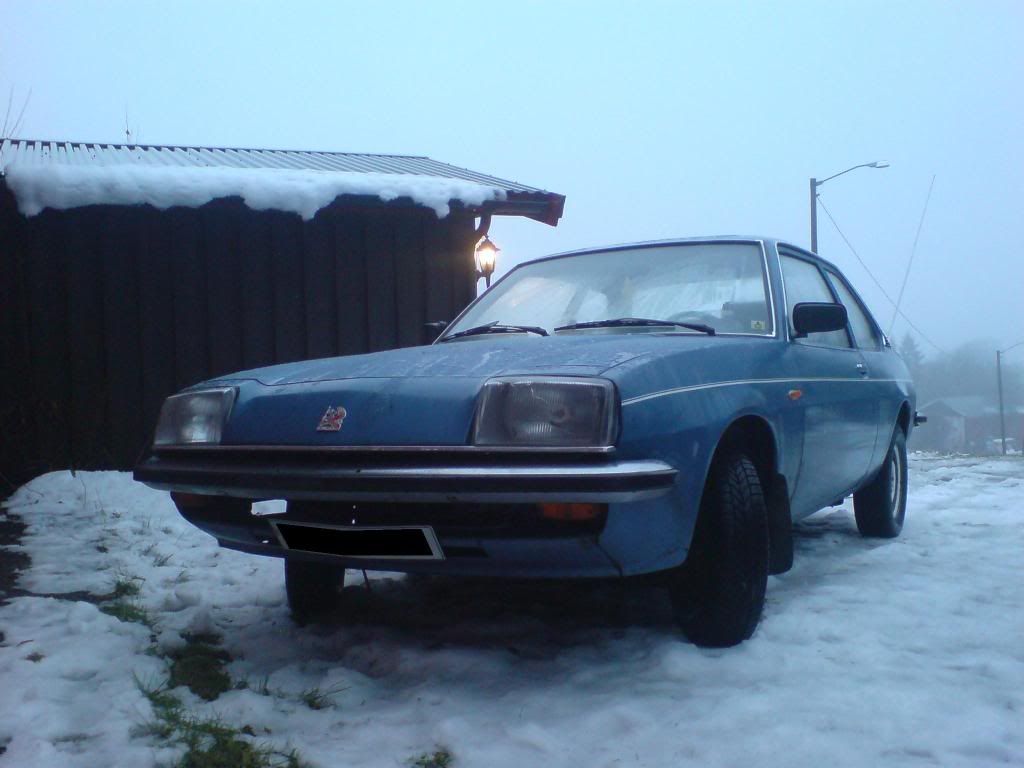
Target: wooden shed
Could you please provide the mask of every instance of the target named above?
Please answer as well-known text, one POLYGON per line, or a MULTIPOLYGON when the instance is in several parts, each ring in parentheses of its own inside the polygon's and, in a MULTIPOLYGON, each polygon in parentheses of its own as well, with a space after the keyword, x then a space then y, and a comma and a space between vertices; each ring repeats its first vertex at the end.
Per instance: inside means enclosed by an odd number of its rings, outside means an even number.
POLYGON ((0 144, 0 430, 0 480, 12 485, 42 471, 59 468, 130 468, 145 445, 163 398, 184 386, 230 371, 299 359, 351 354, 425 343, 425 322, 450 319, 476 295, 475 246, 494 215, 520 215, 555 226, 562 213, 564 197, 422 157, 315 152, 120 145, 8 140, 0 144))

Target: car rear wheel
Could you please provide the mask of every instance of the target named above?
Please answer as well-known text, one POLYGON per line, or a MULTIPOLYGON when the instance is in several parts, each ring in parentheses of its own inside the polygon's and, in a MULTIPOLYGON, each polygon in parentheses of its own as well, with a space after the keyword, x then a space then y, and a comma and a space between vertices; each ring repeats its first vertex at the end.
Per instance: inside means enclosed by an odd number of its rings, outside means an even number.
POLYGON ((733 451, 715 459, 704 491, 696 528, 687 560, 671 577, 670 588, 676 618, 689 639, 698 646, 721 647, 736 645, 752 635, 763 611, 769 563, 769 540, 766 505, 758 472, 750 458, 741 452, 733 451))
POLYGON ((293 619, 300 626, 328 617, 341 607, 341 593, 344 583, 345 569, 323 563, 285 559, 285 583, 288 602, 293 619))
POLYGON ((883 465, 872 481, 854 494, 854 509, 858 529, 863 536, 870 537, 893 538, 900 534, 905 520, 907 493, 907 463, 906 440, 903 429, 897 426, 883 465))

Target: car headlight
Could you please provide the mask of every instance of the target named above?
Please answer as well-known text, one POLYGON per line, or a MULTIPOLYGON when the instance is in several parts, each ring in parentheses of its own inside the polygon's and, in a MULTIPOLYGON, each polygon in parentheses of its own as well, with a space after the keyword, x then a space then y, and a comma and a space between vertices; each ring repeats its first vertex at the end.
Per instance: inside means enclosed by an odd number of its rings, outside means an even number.
POLYGON ((595 378, 523 376, 495 378, 485 382, 478 400, 472 443, 479 446, 585 447, 602 447, 614 444, 617 428, 617 393, 611 381, 595 378))
POLYGON ((154 438, 154 446, 216 444, 220 442, 223 428, 236 397, 236 388, 219 388, 174 395, 166 399, 161 409, 154 438))

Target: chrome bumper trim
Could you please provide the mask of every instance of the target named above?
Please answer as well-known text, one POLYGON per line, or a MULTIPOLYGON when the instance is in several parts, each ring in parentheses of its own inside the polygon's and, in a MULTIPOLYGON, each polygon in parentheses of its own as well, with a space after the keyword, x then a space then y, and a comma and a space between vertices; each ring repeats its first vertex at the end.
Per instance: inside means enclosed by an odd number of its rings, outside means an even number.
POLYGON ((488 501, 501 502, 570 501, 612 502, 631 501, 662 495, 672 488, 678 471, 663 461, 641 460, 594 463, 536 464, 505 466, 453 465, 414 467, 340 467, 322 463, 289 467, 252 461, 224 464, 197 455, 179 456, 150 456, 136 467, 135 479, 157 489, 255 499, 285 498, 290 499, 375 501, 488 501))

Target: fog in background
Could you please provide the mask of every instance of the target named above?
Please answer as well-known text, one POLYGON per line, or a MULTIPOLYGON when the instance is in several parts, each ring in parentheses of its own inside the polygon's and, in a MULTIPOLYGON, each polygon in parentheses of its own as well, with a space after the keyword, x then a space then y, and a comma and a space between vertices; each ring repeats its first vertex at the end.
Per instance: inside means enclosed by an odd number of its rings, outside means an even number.
MULTIPOLYGON (((1024 2, 754 2, 748 3, 480 2, 168 3, 142 2, 48 3, 0 0, 0 95, 12 94, 16 111, 28 99, 20 138, 124 142, 126 126, 134 142, 419 154, 566 194, 566 215, 557 228, 519 219, 496 218, 490 233, 502 249, 499 273, 519 261, 562 250, 614 242, 708 234, 766 234, 808 246, 808 177, 823 178, 858 163, 887 160, 891 168, 856 170, 821 187, 821 198, 882 288, 877 286, 821 210, 818 251, 845 270, 888 331, 894 312, 882 292, 897 297, 933 174, 935 182, 902 305, 917 330, 898 318, 891 334, 898 343, 911 330, 925 361, 954 360, 970 342, 979 388, 994 399, 994 352, 1024 340, 1024 260, 1017 230, 1024 205, 1024 46, 1024 2)), ((1023 345, 1007 354, 1007 365, 1024 362, 1023 345)), ((1009 388, 1019 398, 1019 375, 1009 388)))

